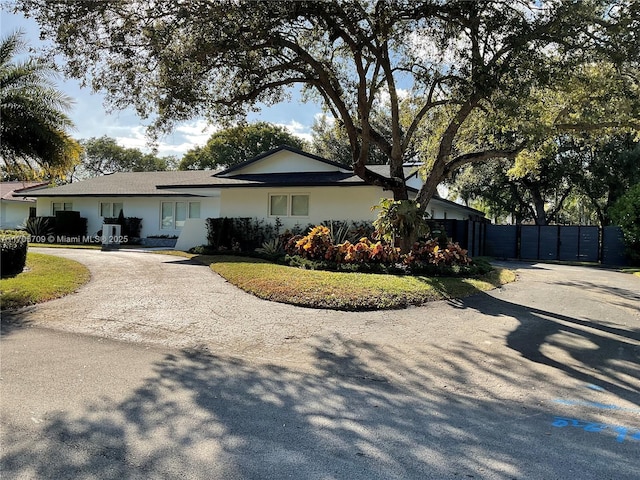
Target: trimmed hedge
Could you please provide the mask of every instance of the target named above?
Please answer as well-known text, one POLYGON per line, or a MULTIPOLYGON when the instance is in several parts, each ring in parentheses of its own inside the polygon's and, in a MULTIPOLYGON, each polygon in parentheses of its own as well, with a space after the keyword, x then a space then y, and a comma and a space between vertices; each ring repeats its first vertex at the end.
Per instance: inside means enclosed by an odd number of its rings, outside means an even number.
POLYGON ((263 243, 275 237, 278 237, 281 226, 278 219, 276 219, 276 224, 270 224, 261 219, 253 218, 206 218, 208 246, 218 251, 252 252, 257 248, 261 247, 263 243))
POLYGON ((55 227, 56 235, 74 237, 87 235, 87 219, 80 216, 80 212, 76 211, 57 211, 55 217, 55 227))
POLYGON ((25 267, 29 237, 29 234, 23 231, 16 231, 6 230, 0 232, 0 242, 1 248, 0 269, 2 277, 14 275, 21 273, 25 267))

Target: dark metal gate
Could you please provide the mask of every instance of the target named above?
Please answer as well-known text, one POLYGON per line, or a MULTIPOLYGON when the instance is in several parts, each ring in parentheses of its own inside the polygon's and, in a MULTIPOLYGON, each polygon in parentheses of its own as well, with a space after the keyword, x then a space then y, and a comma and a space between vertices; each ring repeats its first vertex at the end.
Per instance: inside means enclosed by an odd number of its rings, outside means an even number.
POLYGON ((457 220, 438 220, 437 222, 445 228, 447 235, 467 250, 472 257, 482 255, 500 258, 530 260, 558 260, 565 261, 598 262, 608 265, 627 265, 627 260, 624 253, 624 243, 620 227, 612 226, 602 228, 595 226, 569 226, 559 225, 545 226, 523 225, 496 225, 478 222, 457 220))

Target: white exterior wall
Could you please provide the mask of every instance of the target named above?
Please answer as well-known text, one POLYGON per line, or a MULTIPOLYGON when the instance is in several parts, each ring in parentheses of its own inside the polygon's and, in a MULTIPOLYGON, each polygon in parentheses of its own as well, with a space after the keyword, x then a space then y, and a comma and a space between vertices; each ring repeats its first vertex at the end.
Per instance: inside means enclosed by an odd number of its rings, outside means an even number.
POLYGON ((117 203, 122 203, 124 216, 142 218, 142 224, 141 237, 161 235, 178 236, 181 229, 161 229, 161 205, 163 201, 175 202, 179 201, 190 202, 200 202, 200 218, 219 217, 219 198, 215 197, 57 197, 55 198, 37 198, 37 216, 53 216, 53 202, 60 202, 72 203, 72 210, 80 212, 80 216, 88 219, 87 226, 87 235, 94 235, 102 228, 103 219, 100 215, 100 204, 104 202, 117 203))
POLYGON ((13 229, 25 223, 29 216, 30 207, 35 207, 35 203, 30 202, 8 201, 2 200, 0 203, 0 228, 5 229, 13 229))
POLYGON ((429 214, 430 218, 439 219, 445 219, 468 220, 471 213, 462 206, 458 208, 454 205, 438 201, 436 198, 430 202, 426 211, 429 214))
MULTIPOLYGON (((309 194, 309 217, 288 217, 278 216, 286 228, 290 228, 297 223, 305 227, 308 223, 317 224, 326 220, 375 220, 378 211, 371 211, 371 207, 379 204, 381 197, 391 198, 392 194, 374 186, 353 186, 349 187, 309 187, 277 188, 232 188, 221 190, 221 200, 220 217, 249 217, 275 221, 275 217, 269 217, 269 194, 309 194)), ((430 214, 434 211, 433 218, 440 219, 446 218, 464 220, 469 219, 469 212, 451 205, 432 200, 426 211, 430 214)))
POLYGON ((279 216, 285 228, 290 228, 297 224, 304 226, 310 223, 316 224, 326 220, 351 220, 355 221, 375 219, 377 212, 371 211, 371 207, 378 204, 383 195, 390 196, 390 192, 383 192, 379 187, 370 186, 349 187, 308 187, 276 188, 234 188, 226 189, 221 192, 221 202, 220 217, 246 217, 259 218, 274 222, 276 217, 269 217, 269 194, 309 194, 309 217, 287 217, 279 216))

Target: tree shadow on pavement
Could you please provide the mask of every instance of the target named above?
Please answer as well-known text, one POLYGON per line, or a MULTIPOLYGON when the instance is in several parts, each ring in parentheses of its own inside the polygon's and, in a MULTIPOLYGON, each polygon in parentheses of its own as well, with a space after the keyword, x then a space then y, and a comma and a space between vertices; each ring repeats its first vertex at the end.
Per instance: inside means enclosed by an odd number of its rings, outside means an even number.
POLYGON ((530 361, 557 369, 582 382, 600 385, 615 395, 640 405, 640 329, 628 328, 593 319, 583 319, 541 309, 505 301, 486 294, 482 293, 471 297, 452 302, 459 308, 471 308, 486 315, 512 317, 519 322, 518 326, 506 336, 506 345, 517 352, 524 358, 530 361))
POLYGON ((2 311, 0 319, 0 338, 9 335, 17 330, 31 326, 32 322, 24 317, 25 314, 34 310, 37 306, 29 306, 18 309, 2 311))
POLYGON ((5 429, 2 468, 4 478, 72 478, 117 480, 138 478, 311 479, 423 479, 470 478, 531 479, 568 478, 571 470, 581 472, 581 478, 635 478, 636 443, 617 444, 612 436, 551 427, 553 412, 539 402, 519 401, 505 397, 496 386, 518 380, 513 358, 498 354, 478 370, 478 348, 463 342, 445 347, 423 346, 417 363, 408 363, 403 352, 393 347, 347 340, 337 336, 313 339, 313 365, 309 369, 258 364, 190 349, 167 355, 154 365, 154 373, 121 402, 98 398, 79 415, 56 413, 47 418, 37 434, 5 429), (442 363, 428 361, 436 352, 442 363))

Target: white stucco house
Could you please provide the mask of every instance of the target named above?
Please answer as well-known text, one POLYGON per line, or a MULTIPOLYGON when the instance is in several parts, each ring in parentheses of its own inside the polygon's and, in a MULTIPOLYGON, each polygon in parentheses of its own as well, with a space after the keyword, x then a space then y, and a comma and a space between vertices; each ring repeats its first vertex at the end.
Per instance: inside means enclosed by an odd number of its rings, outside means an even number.
MULTIPOLYGON (((283 145, 236 166, 221 171, 185 171, 117 173, 52 188, 28 189, 28 195, 37 198, 36 212, 38 216, 54 215, 57 210, 75 210, 88 219, 88 234, 93 235, 102 228, 104 217, 117 217, 121 209, 125 216, 142 218, 142 237, 167 235, 180 237, 175 248, 186 249, 206 243, 205 219, 221 217, 252 217, 274 222, 278 217, 285 228, 299 225, 316 224, 326 220, 373 220, 377 214, 370 209, 384 197, 390 197, 391 193, 379 187, 366 184, 349 169, 338 163, 283 145)), ((483 216, 480 212, 446 200, 433 198, 426 210, 434 218, 467 219, 483 216)), ((412 194, 417 193, 419 178, 407 168, 407 175, 412 194)), ((382 175, 388 175, 388 166, 370 166, 373 171, 382 175)))
POLYGON ((36 199, 22 194, 16 194, 14 197, 14 192, 25 189, 44 186, 43 182, 32 182, 10 181, 10 182, 0 182, 0 229, 13 229, 24 224, 29 217, 36 215, 36 199))

